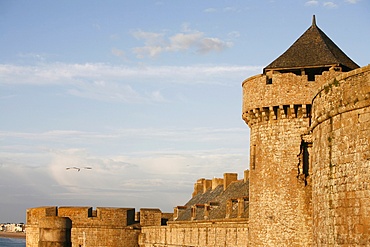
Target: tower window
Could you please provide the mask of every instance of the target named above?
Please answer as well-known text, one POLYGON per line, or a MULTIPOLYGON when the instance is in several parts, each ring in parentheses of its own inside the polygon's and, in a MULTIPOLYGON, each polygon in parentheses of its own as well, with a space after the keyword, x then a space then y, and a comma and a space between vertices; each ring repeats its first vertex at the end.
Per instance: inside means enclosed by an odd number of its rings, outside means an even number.
POLYGON ((271 78, 267 76, 266 79, 266 83, 267 85, 272 84, 272 78, 271 78))
POLYGON ((251 163, 251 167, 254 171, 255 168, 256 158, 256 145, 253 145, 252 148, 251 162, 252 164, 251 163))
POLYGON ((308 81, 315 81, 315 74, 313 73, 308 73, 308 81))
POLYGON ((298 175, 297 177, 303 180, 306 186, 307 184, 307 178, 309 175, 309 148, 311 148, 312 144, 313 143, 307 142, 306 142, 302 140, 301 143, 300 148, 300 152, 298 155, 299 162, 298 165, 298 175))

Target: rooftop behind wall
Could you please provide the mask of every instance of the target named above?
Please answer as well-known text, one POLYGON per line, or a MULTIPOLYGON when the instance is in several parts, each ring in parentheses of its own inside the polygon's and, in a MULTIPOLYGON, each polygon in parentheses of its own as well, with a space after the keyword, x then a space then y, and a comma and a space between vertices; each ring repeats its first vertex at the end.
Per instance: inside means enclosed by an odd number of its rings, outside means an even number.
POLYGON ((223 185, 225 191, 227 187, 228 187, 230 183, 237 180, 237 173, 224 173, 223 178, 218 178, 208 179, 202 178, 198 179, 196 183, 194 185, 194 190, 192 194, 192 197, 196 196, 197 194, 201 194, 206 192, 209 189, 213 190, 219 186, 219 185, 223 185))
MULTIPOLYGON (((244 219, 248 218, 249 198, 249 172, 247 171, 243 174, 247 177, 245 179, 237 180, 237 173, 225 173, 223 178, 216 178, 212 179, 212 186, 202 193, 198 193, 191 198, 184 206, 177 206, 174 210, 174 221, 190 221, 224 219, 226 218, 233 219, 237 218, 244 219)), ((196 182, 203 182, 207 179, 201 179, 196 182)))

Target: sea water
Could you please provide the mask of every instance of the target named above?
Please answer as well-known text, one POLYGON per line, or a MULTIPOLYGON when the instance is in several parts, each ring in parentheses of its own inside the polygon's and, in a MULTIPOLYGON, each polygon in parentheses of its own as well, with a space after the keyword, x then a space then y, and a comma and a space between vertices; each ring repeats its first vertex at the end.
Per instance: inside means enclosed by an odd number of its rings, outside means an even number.
POLYGON ((0 237, 0 247, 25 247, 26 245, 26 239, 18 238, 6 238, 0 237))

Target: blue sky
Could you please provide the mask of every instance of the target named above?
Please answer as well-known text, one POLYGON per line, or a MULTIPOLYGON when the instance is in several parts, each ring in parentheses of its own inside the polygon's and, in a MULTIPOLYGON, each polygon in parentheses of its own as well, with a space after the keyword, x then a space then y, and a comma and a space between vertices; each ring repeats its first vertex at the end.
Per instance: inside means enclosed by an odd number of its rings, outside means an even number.
POLYGON ((156 207, 170 213, 175 205, 183 205, 191 196, 194 182, 200 178, 222 177, 224 172, 237 172, 241 178, 244 170, 249 168, 249 130, 241 118, 241 84, 244 79, 262 72, 262 68, 279 56, 311 25, 312 15, 316 15, 317 25, 348 55, 362 67, 370 62, 370 31, 370 3, 366 0, 334 0, 330 1, 300 0, 265 0, 257 1, 193 0, 61 1, 19 1, 1 0, 0 5, 0 188, 0 222, 24 222, 26 208, 47 205, 69 205, 131 207, 156 207), (72 166, 93 168, 90 170, 65 170, 72 166))

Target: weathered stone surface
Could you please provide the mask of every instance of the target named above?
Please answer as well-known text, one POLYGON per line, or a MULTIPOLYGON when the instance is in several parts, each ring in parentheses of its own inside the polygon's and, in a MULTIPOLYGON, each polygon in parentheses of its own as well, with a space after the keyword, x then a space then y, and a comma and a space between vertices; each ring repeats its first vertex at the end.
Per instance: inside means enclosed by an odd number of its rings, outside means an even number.
POLYGON ((47 247, 51 246, 56 247, 72 247, 71 238, 71 234, 72 222, 69 218, 65 217, 52 216, 48 216, 43 218, 39 222, 39 240, 38 247, 47 247))
POLYGON ((370 97, 370 65, 342 75, 331 80, 320 89, 313 102, 313 120, 324 116, 321 121, 315 121, 311 127, 313 134, 313 157, 312 162, 313 180, 313 237, 315 245, 352 246, 370 246, 370 222, 369 218, 370 200, 370 97))
MULTIPOLYGON (((27 210, 27 247, 38 247, 40 243, 43 246, 47 246, 48 242, 61 243, 60 237, 68 234, 64 225, 58 228, 55 224, 66 218, 70 219, 73 227, 69 230, 71 246, 110 247, 138 247, 138 237, 140 230, 133 227, 135 223, 134 218, 135 210, 131 208, 98 208, 94 210, 90 207, 41 207, 27 210)), ((67 245, 59 245, 62 246, 69 246, 67 245)))
POLYGON ((302 136, 308 129, 310 122, 310 103, 314 89, 318 86, 319 82, 307 82, 307 76, 297 76, 290 73, 272 75, 272 84, 266 84, 266 76, 253 77, 243 82, 243 115, 244 119, 251 129, 250 146, 250 169, 249 176, 250 180, 249 233, 249 241, 251 246, 279 246, 282 242, 287 246, 311 246, 311 184, 299 179, 298 167, 302 136))
POLYGON ((141 247, 148 247, 159 246, 163 247, 190 246, 196 246, 211 247, 215 246, 230 247, 243 247, 248 246, 248 223, 244 220, 240 220, 228 221, 222 220, 220 221, 208 221, 188 222, 172 222, 167 226, 159 227, 147 227, 143 228, 139 238, 139 243, 141 247))

